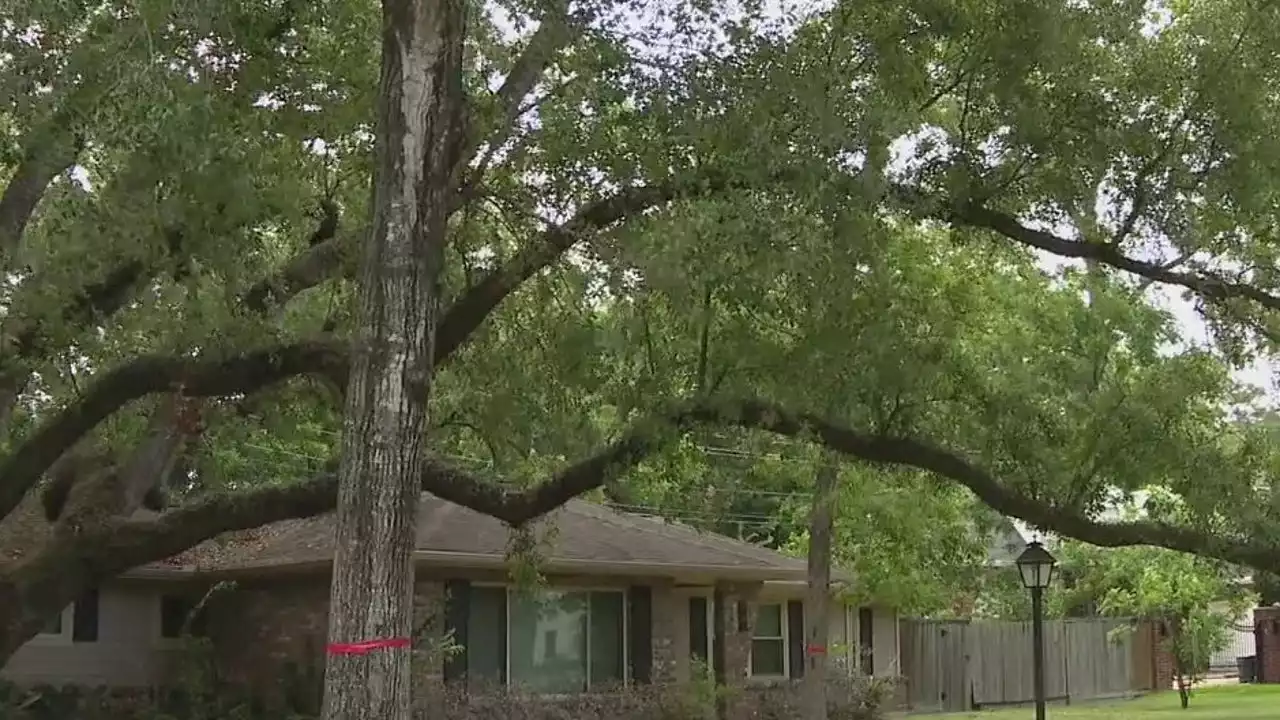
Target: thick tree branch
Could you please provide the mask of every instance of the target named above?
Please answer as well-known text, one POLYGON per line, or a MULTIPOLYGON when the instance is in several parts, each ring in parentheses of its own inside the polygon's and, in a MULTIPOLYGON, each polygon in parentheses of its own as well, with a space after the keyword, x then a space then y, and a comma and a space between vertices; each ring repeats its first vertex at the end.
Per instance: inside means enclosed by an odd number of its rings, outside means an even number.
POLYGON ((244 307, 255 314, 266 314, 273 305, 281 305, 299 293, 338 275, 339 269, 348 265, 356 245, 356 236, 368 233, 368 228, 362 228, 356 233, 338 233, 337 206, 329 201, 322 209, 323 216, 320 224, 310 238, 308 249, 292 258, 275 273, 258 281, 245 292, 241 300, 244 307))
POLYGON ((126 516, 142 507, 167 479, 192 434, 191 425, 182 422, 184 409, 189 401, 174 394, 161 399, 152 413, 142 439, 123 462, 118 462, 113 451, 88 452, 78 457, 63 456, 55 465, 60 471, 49 473, 53 481, 42 488, 42 500, 48 521, 80 526, 114 516, 126 516))
POLYGON ((522 111, 522 104, 542 77, 556 54, 572 41, 582 29, 580 25, 571 22, 568 12, 568 3, 563 0, 552 0, 551 5, 524 50, 516 60, 496 95, 500 118, 488 138, 484 138, 474 127, 469 131, 473 133, 459 165, 465 169, 474 158, 482 143, 487 143, 489 149, 485 157, 473 171, 465 185, 474 186, 486 171, 493 154, 507 142, 522 111))
MULTIPOLYGON (((840 454, 862 461, 919 468, 966 486, 991 509, 1058 533, 1103 546, 1155 545, 1265 570, 1280 571, 1280 549, 1262 543, 1218 537, 1190 528, 1151 522, 1101 523, 1077 512, 1023 496, 962 455, 920 440, 860 432, 809 413, 797 413, 761 400, 721 401, 693 400, 652 415, 596 454, 582 460, 527 491, 504 489, 501 484, 431 457, 425 465, 422 490, 514 525, 529 522, 586 492, 604 486, 658 450, 684 430, 698 424, 758 429, 791 437, 811 439, 840 454)), ((224 494, 168 512, 152 520, 113 519, 76 533, 62 532, 47 549, 0 576, 0 586, 41 588, 48 607, 59 606, 86 589, 129 569, 173 556, 221 533, 258 527, 283 520, 308 517, 331 511, 336 502, 335 462, 311 480, 259 487, 244 492, 224 494), (75 567, 76 573, 55 571, 75 567)))
POLYGON ((586 233, 604 228, 674 199, 680 193, 673 184, 653 187, 632 187, 584 207, 566 223, 548 229, 532 240, 510 260, 487 274, 453 301, 441 321, 436 337, 435 361, 437 365, 447 360, 466 341, 497 306, 526 280, 555 262, 586 233))
POLYGON ((1280 569, 1280 549, 1271 545, 1218 537, 1195 529, 1152 522, 1098 522, 1076 511, 1024 496, 1004 485, 988 472, 958 453, 916 439, 875 435, 850 429, 811 414, 792 413, 774 404, 755 400, 733 403, 707 404, 691 408, 690 415, 700 422, 755 428, 793 437, 813 437, 824 446, 849 457, 880 464, 901 465, 924 470, 965 486, 985 504, 1004 515, 1018 518, 1038 527, 1101 546, 1155 545, 1261 569, 1280 569))
POLYGON ((117 515, 129 515, 144 505, 145 498, 166 483, 190 440, 199 429, 185 421, 185 415, 192 406, 194 401, 174 393, 161 399, 149 422, 147 432, 120 467, 119 478, 121 489, 120 506, 117 515))
POLYGON ((1201 274, 1177 271, 1174 263, 1159 263, 1140 260, 1125 255, 1115 245, 1069 240, 1048 232, 1027 227, 1012 215, 991 209, 980 203, 940 201, 923 196, 915 189, 899 187, 893 193, 913 208, 933 207, 931 214, 939 219, 955 224, 990 230, 1018 243, 1062 257, 1093 261, 1145 278, 1149 281, 1181 286, 1214 303, 1244 298, 1271 310, 1280 310, 1280 297, 1246 283, 1239 283, 1209 274, 1201 274))
POLYGON ((41 134, 31 139, 24 149, 24 155, 0 198, 0 267, 7 268, 19 247, 26 228, 36 208, 51 182, 74 163, 81 149, 82 143, 72 130, 70 113, 64 110, 56 113, 41 134))
MULTIPOLYGON (((187 397, 246 394, 298 375, 315 374, 345 388, 348 364, 344 345, 312 342, 265 349, 221 360, 162 357, 140 357, 97 378, 85 395, 40 426, 15 452, 0 462, 0 518, 9 511, 59 456, 104 419, 126 404, 149 394, 166 391, 183 381, 187 397)), ((610 225, 678 197, 681 192, 673 185, 627 189, 587 206, 567 223, 547 229, 512 259, 489 274, 452 303, 437 329, 434 363, 446 363, 503 300, 535 273, 558 260, 584 233, 610 225)), ((705 182, 702 191, 714 191, 724 186, 705 182)))
MULTIPOLYGON (((1191 528, 1152 522, 1099 522, 1077 511, 1025 496, 1007 486, 961 454, 917 439, 885 436, 856 431, 812 414, 794 412, 765 401, 694 401, 674 406, 645 420, 598 453, 571 466, 541 484, 526 490, 511 490, 438 460, 429 462, 422 490, 517 526, 530 521, 580 495, 610 483, 693 425, 702 424, 758 429, 796 438, 809 438, 847 457, 874 463, 906 466, 924 470, 965 486, 992 509, 1042 528, 1102 546, 1155 545, 1261 569, 1280 570, 1280 549, 1264 543, 1220 537, 1191 528)), ((272 489, 260 500, 225 499, 227 517, 240 517, 236 527, 252 527, 281 517, 254 514, 248 507, 259 504, 287 517, 300 517, 293 508, 309 512, 327 509, 327 501, 314 493, 331 493, 330 480, 321 479, 283 489, 272 489)), ((170 512, 184 526, 199 526, 216 531, 223 508, 170 512)))
POLYGON ((59 456, 102 421, 128 403, 149 394, 179 390, 187 397, 206 397, 250 392, 291 377, 307 373, 344 378, 347 371, 346 346, 329 342, 305 342, 253 351, 224 359, 206 359, 162 356, 145 356, 98 376, 82 397, 45 421, 16 451, 0 462, 0 517, 7 515, 59 456))

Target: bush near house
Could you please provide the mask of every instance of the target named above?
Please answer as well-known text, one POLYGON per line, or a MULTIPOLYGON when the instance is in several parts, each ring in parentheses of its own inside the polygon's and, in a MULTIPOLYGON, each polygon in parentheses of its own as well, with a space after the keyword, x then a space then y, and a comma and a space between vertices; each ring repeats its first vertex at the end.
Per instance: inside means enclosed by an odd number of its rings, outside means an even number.
MULTIPOLYGON (((745 720, 790 720, 800 713, 800 684, 783 683, 736 691, 718 691, 710 685, 679 687, 650 686, 619 691, 548 697, 503 688, 481 692, 456 692, 450 689, 425 694, 416 715, 424 720, 488 720, 496 716, 508 720, 707 720, 709 707, 718 701, 727 704, 733 717, 745 720)), ((0 720, 312 720, 315 715, 292 708, 266 707, 226 689, 196 693, 169 690, 129 691, 84 688, 79 686, 22 688, 0 684, 0 720)), ((834 678, 828 688, 828 720, 881 720, 893 695, 894 682, 883 679, 861 678, 834 678)))

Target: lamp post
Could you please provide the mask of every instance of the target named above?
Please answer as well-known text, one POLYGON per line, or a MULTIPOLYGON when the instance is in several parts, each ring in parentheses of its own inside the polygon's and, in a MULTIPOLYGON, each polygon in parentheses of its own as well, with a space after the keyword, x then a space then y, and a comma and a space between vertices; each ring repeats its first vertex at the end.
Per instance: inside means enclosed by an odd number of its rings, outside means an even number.
POLYGON ((1032 607, 1034 694, 1036 720, 1046 720, 1046 699, 1044 667, 1043 606, 1043 591, 1050 585, 1057 560, 1036 540, 1028 544, 1016 561, 1022 582, 1031 591, 1032 607))

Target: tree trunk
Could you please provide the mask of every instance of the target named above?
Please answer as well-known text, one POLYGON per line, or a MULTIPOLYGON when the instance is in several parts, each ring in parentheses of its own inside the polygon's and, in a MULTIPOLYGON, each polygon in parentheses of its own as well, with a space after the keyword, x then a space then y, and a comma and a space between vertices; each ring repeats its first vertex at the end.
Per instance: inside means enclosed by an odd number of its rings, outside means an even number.
POLYGON ((827 720, 827 680, 832 532, 838 468, 834 458, 826 457, 817 475, 813 495, 810 520, 808 558, 808 587, 806 599, 806 670, 803 680, 803 704, 805 720, 827 720))
POLYGON ((345 414, 339 482, 335 565, 330 599, 329 640, 323 716, 326 720, 408 720, 411 714, 410 649, 393 643, 411 636, 413 571, 412 557, 420 479, 424 461, 427 403, 433 370, 432 347, 439 296, 438 287, 454 173, 460 143, 463 0, 383 0, 382 74, 378 102, 373 225, 362 262, 360 304, 345 414), (393 640, 362 655, 339 650, 335 645, 393 640))

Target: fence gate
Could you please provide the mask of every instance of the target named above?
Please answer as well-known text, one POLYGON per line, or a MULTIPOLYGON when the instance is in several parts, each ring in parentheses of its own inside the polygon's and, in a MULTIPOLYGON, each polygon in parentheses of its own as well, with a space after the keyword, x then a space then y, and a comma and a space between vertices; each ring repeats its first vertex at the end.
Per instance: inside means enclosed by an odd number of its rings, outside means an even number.
POLYGON ((1235 677, 1238 672, 1238 658, 1257 655, 1257 645, 1256 628, 1251 624, 1240 624, 1232 623, 1227 626, 1226 633, 1226 641, 1221 649, 1211 655, 1209 666, 1209 674, 1216 676, 1235 677))
POLYGON ((952 712, 969 710, 971 705, 971 685, 968 673, 969 660, 966 637, 967 621, 904 620, 901 624, 901 647, 903 668, 908 684, 908 701, 913 709, 929 712, 952 712))

